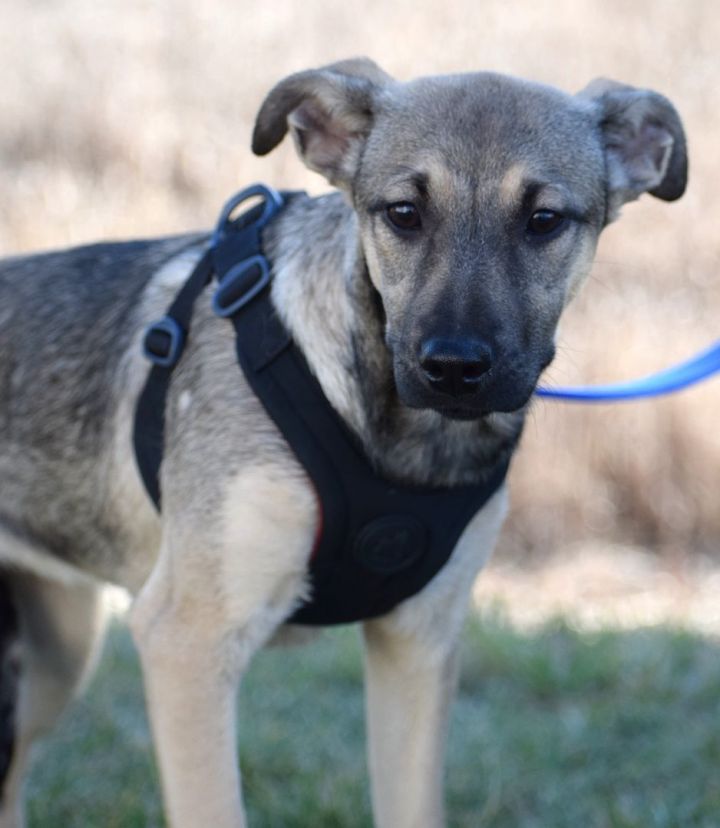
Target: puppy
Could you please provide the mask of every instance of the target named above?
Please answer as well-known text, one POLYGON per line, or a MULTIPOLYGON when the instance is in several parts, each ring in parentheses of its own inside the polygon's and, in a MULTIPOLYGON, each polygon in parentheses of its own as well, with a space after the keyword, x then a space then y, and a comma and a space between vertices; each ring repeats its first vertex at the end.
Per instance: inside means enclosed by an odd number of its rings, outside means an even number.
MULTIPOLYGON (((341 191, 315 199, 295 193, 260 231, 263 261, 270 263, 266 299, 363 461, 389 490, 462 492, 486 486, 481 507, 463 519, 437 572, 364 618, 369 754, 375 824, 384 828, 437 828, 443 824, 442 747, 454 685, 457 646, 473 580, 490 553, 505 513, 504 475, 539 375, 552 359, 559 315, 588 273, 599 234, 625 203, 646 192, 665 200, 676 200, 685 189, 687 161, 682 125, 672 105, 659 95, 601 79, 574 96, 536 84, 488 73, 432 77, 399 84, 369 60, 352 60, 290 76, 271 90, 258 115, 252 149, 265 155, 290 131, 301 159, 341 191)), ((168 821, 177 828, 245 826, 235 744, 235 689, 251 658, 283 625, 316 600, 312 553, 333 517, 312 473, 239 367, 234 328, 212 310, 214 285, 198 293, 182 353, 167 376, 161 418, 160 511, 144 488, 132 449, 136 408, 150 370, 141 348, 148 325, 165 313, 213 243, 205 235, 90 247, 7 260, 0 264, 0 551, 4 604, 19 655, 14 746, 4 784, 0 826, 22 825, 21 780, 31 742, 51 725, 86 674, 102 632, 99 589, 107 581, 125 587, 135 596, 129 622, 140 654, 168 821)), ((371 544, 384 561, 379 583, 403 583, 432 551, 429 541, 414 558, 410 546, 424 535, 422 514, 417 535, 403 527, 371 544)), ((330 550, 346 597, 368 562, 330 550)))

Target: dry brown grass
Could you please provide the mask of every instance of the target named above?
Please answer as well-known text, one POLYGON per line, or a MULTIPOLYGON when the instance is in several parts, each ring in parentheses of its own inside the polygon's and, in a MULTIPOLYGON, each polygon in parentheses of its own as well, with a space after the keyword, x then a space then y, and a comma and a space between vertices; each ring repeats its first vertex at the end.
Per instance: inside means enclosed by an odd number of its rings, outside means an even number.
MULTIPOLYGON (((306 0, 245 0, 241 3, 176 0, 105 2, 90 0, 4 0, 0 33, 0 190, 0 253, 58 246, 96 238, 148 235, 209 225, 223 199, 238 186, 260 178, 280 186, 322 188, 285 146, 265 161, 253 158, 248 148, 252 119, 264 92, 285 73, 350 55, 367 53, 398 77, 486 68, 525 76, 575 90, 597 74, 664 91, 678 106, 689 132, 692 183, 684 199, 671 207, 648 198, 626 208, 624 219, 605 234, 589 286, 566 319, 559 358, 549 374, 555 382, 629 377, 679 359, 718 337, 720 245, 720 154, 715 150, 720 132, 720 18, 715 0, 601 0, 411 2, 346 4, 306 0)), ((720 382, 662 402, 593 409, 537 404, 513 472, 515 510, 505 536, 505 552, 522 553, 569 547, 583 539, 640 544, 677 558, 692 550, 716 551, 720 537, 720 382)))

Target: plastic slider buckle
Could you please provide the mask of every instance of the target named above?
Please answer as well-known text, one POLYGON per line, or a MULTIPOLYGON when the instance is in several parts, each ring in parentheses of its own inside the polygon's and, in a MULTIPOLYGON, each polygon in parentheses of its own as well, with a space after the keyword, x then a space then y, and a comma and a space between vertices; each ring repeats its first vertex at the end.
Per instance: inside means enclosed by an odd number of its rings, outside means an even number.
POLYGON ((231 216, 242 203, 254 197, 262 198, 263 210, 260 216, 254 223, 257 229, 264 227, 270 220, 284 205, 284 200, 280 193, 272 188, 262 184, 255 184, 241 191, 227 201, 222 210, 214 232, 212 242, 213 246, 217 245, 226 233, 232 226, 231 216))
POLYGON ((143 354, 149 361, 161 367, 170 368, 176 364, 180 357, 185 341, 185 332, 178 322, 170 316, 166 316, 147 327, 143 341, 143 354))
POLYGON ((250 301, 270 283, 270 271, 268 263, 263 255, 254 255, 231 268, 223 278, 212 299, 212 309, 217 316, 225 318, 232 316, 250 301))

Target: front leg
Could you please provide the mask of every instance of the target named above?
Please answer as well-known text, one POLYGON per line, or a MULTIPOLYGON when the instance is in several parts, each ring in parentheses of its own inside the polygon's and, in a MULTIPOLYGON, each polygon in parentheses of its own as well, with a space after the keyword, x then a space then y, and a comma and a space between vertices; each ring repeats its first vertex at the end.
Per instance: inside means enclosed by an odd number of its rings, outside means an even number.
POLYGON ((240 666, 229 640, 221 641, 204 631, 197 631, 173 612, 156 622, 149 636, 135 634, 142 665, 148 709, 162 784, 168 824, 174 828, 209 826, 242 828, 246 825, 241 801, 240 778, 236 754, 235 701, 240 666))
POLYGON ((456 685, 458 644, 474 578, 492 550, 506 511, 505 490, 497 493, 467 527, 450 561, 430 585, 386 616, 364 624, 366 659, 366 690, 370 770, 373 793, 373 810, 377 828, 440 828, 444 827, 443 758, 451 703, 456 685))
POLYGON ((456 639, 445 641, 442 648, 434 651, 413 635, 396 632, 386 621, 365 624, 367 689, 366 693, 370 765, 375 823, 378 828, 439 828, 444 825, 442 766, 450 706, 454 694, 456 674, 456 639))
POLYGON ((236 751, 236 692, 240 677, 255 651, 262 646, 292 610, 303 588, 306 563, 312 544, 315 518, 315 501, 304 480, 258 467, 237 477, 231 484, 221 514, 199 513, 197 522, 183 513, 173 517, 172 503, 166 513, 162 552, 155 570, 140 593, 131 613, 131 626, 141 659, 150 719, 158 760, 168 824, 175 828, 245 828, 236 751))

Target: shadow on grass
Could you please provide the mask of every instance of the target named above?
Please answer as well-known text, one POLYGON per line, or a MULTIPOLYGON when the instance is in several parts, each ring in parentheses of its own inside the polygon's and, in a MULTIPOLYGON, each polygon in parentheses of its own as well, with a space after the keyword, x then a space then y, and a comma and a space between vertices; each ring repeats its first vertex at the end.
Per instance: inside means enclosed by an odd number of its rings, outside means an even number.
MULTIPOLYGON (((672 629, 578 633, 559 621, 531 633, 515 631, 498 616, 468 624, 459 699, 454 709, 448 760, 449 825, 458 828, 625 828, 720 825, 720 650, 718 642, 672 629)), ((340 629, 303 648, 268 651, 257 658, 241 692, 240 758, 252 828, 368 828, 371 824, 364 757, 361 652, 356 632, 340 629)), ((137 660, 126 631, 116 627, 111 633, 101 666, 86 695, 69 711, 37 761, 28 786, 30 826, 144 828, 163 824, 137 660)))

